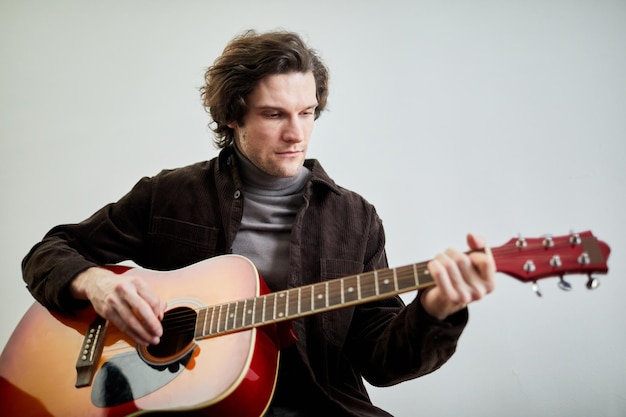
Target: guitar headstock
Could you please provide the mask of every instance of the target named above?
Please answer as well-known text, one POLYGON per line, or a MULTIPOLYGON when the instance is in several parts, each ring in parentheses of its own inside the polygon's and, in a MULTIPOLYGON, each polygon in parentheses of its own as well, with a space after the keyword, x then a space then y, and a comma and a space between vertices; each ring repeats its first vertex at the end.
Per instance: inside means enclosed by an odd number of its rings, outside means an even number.
POLYGON ((502 246, 491 249, 496 262, 497 271, 511 276, 523 282, 531 282, 535 284, 538 280, 550 277, 561 277, 560 287, 566 290, 570 289, 569 284, 563 280, 563 275, 576 274, 587 274, 589 278, 587 285, 590 289, 597 287, 598 281, 591 275, 597 273, 606 274, 608 271, 607 260, 611 250, 605 242, 597 240, 589 230, 581 233, 573 233, 569 235, 556 237, 549 236, 538 238, 516 238, 512 239, 502 246))

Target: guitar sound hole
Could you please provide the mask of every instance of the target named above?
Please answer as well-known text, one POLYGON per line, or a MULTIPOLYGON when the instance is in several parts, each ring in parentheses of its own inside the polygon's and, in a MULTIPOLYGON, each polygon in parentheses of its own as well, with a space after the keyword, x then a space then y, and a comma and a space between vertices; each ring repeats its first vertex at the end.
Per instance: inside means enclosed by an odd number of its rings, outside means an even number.
POLYGON ((195 310, 185 307, 178 307, 166 312, 162 321, 163 333, 159 345, 151 345, 145 348, 147 353, 154 359, 161 359, 168 360, 174 357, 177 358, 182 354, 186 354, 193 345, 197 315, 195 310))

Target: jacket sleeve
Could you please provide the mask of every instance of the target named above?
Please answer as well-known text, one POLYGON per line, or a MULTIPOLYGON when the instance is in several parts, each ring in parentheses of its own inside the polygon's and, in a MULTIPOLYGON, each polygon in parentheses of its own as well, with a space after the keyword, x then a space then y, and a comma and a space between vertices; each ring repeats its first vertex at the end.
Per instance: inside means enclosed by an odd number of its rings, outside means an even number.
POLYGON ((46 234, 42 241, 35 245, 26 256, 22 263, 23 278, 29 290, 36 300, 46 307, 61 311, 71 311, 86 305, 84 301, 79 301, 72 298, 69 291, 70 282, 81 272, 94 266, 117 263, 130 259, 140 262, 148 229, 151 188, 151 179, 145 178, 138 182, 132 190, 116 203, 109 204, 81 223, 56 226, 46 234))
POLYGON ((359 323, 359 329, 353 333, 354 337, 350 342, 359 369, 366 380, 374 386, 386 386, 395 384, 427 374, 440 368, 455 352, 458 340, 468 320, 468 311, 465 309, 443 320, 434 319, 422 308, 419 293, 415 300, 407 306, 403 306, 401 300, 397 297, 366 305, 356 310, 354 323, 359 323))
MULTIPOLYGON (((452 355, 456 349, 457 342, 468 320, 467 308, 441 321, 430 316, 423 308, 418 293, 414 301, 406 306, 400 297, 394 297, 362 305, 355 309, 347 346, 355 366, 369 383, 376 386, 388 386, 430 373, 441 367, 452 355)), ((374 225, 370 234, 371 242, 370 246, 378 249, 368 252, 374 254, 366 265, 366 270, 379 269, 387 266, 384 244, 384 234, 382 223, 379 219, 374 225)))

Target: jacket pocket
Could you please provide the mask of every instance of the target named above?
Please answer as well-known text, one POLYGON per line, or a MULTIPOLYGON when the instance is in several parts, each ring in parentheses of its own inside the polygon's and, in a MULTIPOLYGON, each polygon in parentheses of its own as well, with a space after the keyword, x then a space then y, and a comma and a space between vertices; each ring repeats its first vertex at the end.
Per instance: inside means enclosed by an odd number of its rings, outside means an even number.
MULTIPOLYGON (((326 336, 331 343, 339 347, 343 346, 351 324, 354 311, 354 306, 349 306, 322 314, 322 327, 326 336)), ((322 281, 326 281, 345 277, 363 272, 364 266, 362 263, 350 260, 332 259, 321 259, 321 275, 322 281)))

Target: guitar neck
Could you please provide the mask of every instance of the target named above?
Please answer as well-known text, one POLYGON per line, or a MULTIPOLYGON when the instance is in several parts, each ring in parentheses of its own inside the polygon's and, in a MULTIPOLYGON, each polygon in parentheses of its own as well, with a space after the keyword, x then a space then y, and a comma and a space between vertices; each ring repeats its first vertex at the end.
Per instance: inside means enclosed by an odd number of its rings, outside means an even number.
POLYGON ((272 293, 252 298, 199 309, 196 325, 196 338, 210 337, 297 318, 373 301, 434 285, 425 262, 394 268, 390 268, 363 273, 272 293))
MULTIPOLYGON (((195 338, 205 338, 284 321, 381 299, 434 285, 434 281, 427 268, 427 261, 405 266, 372 271, 272 293, 256 297, 198 309, 195 332, 195 338)), ((610 251, 607 243, 597 240, 590 231, 575 233, 568 236, 525 239, 521 238, 512 239, 504 245, 491 249, 496 265, 496 270, 524 282, 534 282, 543 278, 580 273, 605 273, 609 270, 606 264, 610 251)))

